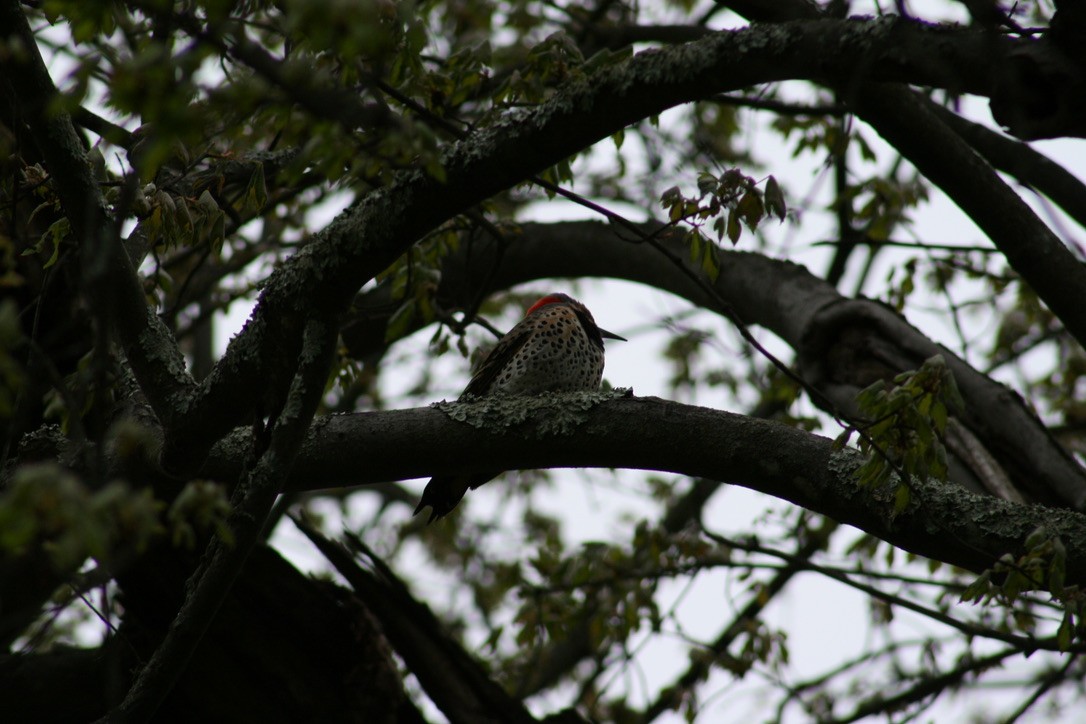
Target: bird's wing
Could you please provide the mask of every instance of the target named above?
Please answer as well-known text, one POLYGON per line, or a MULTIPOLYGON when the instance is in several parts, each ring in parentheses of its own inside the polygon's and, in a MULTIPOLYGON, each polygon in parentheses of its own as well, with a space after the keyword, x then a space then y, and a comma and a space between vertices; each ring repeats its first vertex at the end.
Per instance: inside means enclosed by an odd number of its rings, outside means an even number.
POLYGON ((483 396, 489 393, 493 384, 501 372, 531 336, 531 332, 523 319, 499 341, 480 366, 462 393, 461 398, 468 396, 483 396))

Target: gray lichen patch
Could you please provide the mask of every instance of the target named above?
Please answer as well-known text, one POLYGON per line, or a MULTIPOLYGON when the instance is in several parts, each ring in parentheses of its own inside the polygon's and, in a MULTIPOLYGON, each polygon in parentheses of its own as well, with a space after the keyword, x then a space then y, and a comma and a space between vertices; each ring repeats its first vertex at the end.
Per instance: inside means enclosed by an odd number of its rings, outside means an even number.
MULTIPOLYGON (((828 464, 829 471, 839 480, 846 480, 855 479, 856 472, 864 461, 863 455, 853 448, 846 447, 832 452, 829 457, 828 464)), ((839 490, 850 498, 855 486, 839 486, 839 490)))
POLYGON ((832 451, 827 464, 829 470, 839 482, 834 488, 836 494, 850 499, 859 491, 872 503, 886 514, 887 521, 892 522, 900 516, 913 513, 921 506, 922 498, 919 494, 928 481, 915 478, 908 483, 910 492, 907 504, 903 509, 899 509, 899 488, 904 484, 896 472, 891 472, 886 481, 874 487, 861 485, 857 477, 857 473, 866 460, 865 455, 853 447, 832 451))
POLYGON ((615 388, 608 391, 548 393, 532 396, 495 395, 471 400, 433 403, 431 407, 438 409, 455 421, 467 423, 473 427, 498 433, 529 421, 536 421, 536 434, 539 438, 550 436, 564 436, 573 434, 587 417, 585 413, 597 405, 607 401, 630 396, 631 392, 626 388, 615 388))

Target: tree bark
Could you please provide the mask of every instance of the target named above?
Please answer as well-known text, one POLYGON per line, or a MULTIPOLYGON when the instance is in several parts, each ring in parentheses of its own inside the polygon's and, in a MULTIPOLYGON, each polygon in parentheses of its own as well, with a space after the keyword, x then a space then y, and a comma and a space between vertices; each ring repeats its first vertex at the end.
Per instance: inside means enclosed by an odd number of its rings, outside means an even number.
MULTIPOLYGON (((485 400, 474 403, 443 403, 427 408, 339 415, 315 420, 287 486, 293 491, 353 486, 434 475, 471 473, 484 458, 488 467, 510 469, 593 467, 657 470, 724 481, 778 497, 866 531, 905 550, 977 572, 990 568, 1004 553, 1023 554, 1026 537, 1040 526, 1061 538, 1067 550, 1067 584, 1086 584, 1086 516, 1069 510, 1011 503, 994 497, 971 494, 960 487, 931 480, 912 480, 912 504, 896 516, 892 491, 859 489, 854 476, 862 456, 851 450, 837 450, 830 439, 773 422, 652 398, 606 399, 607 393, 485 400)), ((227 480, 237 476, 238 446, 246 437, 241 431, 215 447, 202 474, 227 480)))

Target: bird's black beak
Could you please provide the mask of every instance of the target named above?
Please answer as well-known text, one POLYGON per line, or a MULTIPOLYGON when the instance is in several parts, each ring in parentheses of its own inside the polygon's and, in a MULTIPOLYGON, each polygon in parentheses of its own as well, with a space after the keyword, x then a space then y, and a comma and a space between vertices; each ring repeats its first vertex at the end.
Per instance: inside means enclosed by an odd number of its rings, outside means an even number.
POLYGON ((616 334, 610 332, 599 327, 599 330, 601 337, 611 339, 622 341, 628 341, 627 339, 616 334))

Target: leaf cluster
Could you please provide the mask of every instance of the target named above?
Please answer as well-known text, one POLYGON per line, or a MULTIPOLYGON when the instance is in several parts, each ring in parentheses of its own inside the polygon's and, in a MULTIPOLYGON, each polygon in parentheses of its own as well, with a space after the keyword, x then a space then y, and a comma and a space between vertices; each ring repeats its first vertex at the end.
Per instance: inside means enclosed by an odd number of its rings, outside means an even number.
POLYGON ((585 543, 578 551, 566 552, 553 541, 542 544, 528 564, 538 582, 521 588, 522 603, 516 615, 518 645, 528 647, 540 645, 544 639, 561 640, 582 617, 587 616, 589 633, 594 649, 623 643, 644 627, 659 632, 663 619, 655 595, 659 579, 690 572, 712 563, 711 546, 697 535, 687 532, 672 534, 640 522, 629 544, 585 543))
POLYGON ((1084 629, 1082 617, 1086 606, 1086 597, 1079 586, 1065 584, 1067 550, 1059 536, 1040 526, 1026 538, 1023 552, 1019 555, 1005 553, 996 564, 976 577, 961 594, 960 600, 964 602, 991 604, 995 603, 1011 611, 1016 609, 1023 593, 1037 590, 1048 591, 1064 610, 1056 635, 1060 650, 1067 651, 1075 641, 1082 641, 1084 629))
POLYGON ((733 167, 718 175, 703 170, 698 176, 698 196, 686 197, 677 185, 663 192, 660 201, 671 223, 686 223, 694 230, 700 232, 701 227, 710 221, 718 241, 722 241, 725 233, 733 245, 737 244, 741 236, 743 224, 754 233, 762 220, 771 215, 783 221, 787 212, 787 206, 779 185, 773 176, 766 177, 764 192, 758 188, 758 181, 733 167))
POLYGON ((141 551, 164 530, 160 518, 163 504, 155 500, 150 489, 134 489, 120 481, 113 481, 94 491, 77 477, 54 463, 42 463, 19 467, 0 494, 0 556, 15 557, 40 546, 59 572, 74 569, 89 557, 105 559, 120 550, 141 551))
POLYGON ((895 177, 875 176, 847 187, 835 203, 850 205, 853 222, 862 229, 867 239, 874 242, 887 241, 894 229, 909 221, 909 212, 928 199, 927 185, 918 177, 901 180, 895 177))
MULTIPOLYGON (((947 476, 947 462, 944 442, 949 415, 954 411, 963 409, 964 404, 952 374, 941 355, 930 357, 918 370, 902 373, 894 377, 892 386, 881 380, 874 383, 858 394, 857 403, 866 420, 858 446, 868 457, 856 473, 858 484, 863 488, 879 490, 889 488, 893 494, 895 514, 903 512, 910 503, 909 479, 914 476, 931 477, 945 482, 947 476)), ((850 427, 836 442, 843 446, 854 430, 850 427)))

